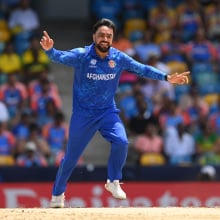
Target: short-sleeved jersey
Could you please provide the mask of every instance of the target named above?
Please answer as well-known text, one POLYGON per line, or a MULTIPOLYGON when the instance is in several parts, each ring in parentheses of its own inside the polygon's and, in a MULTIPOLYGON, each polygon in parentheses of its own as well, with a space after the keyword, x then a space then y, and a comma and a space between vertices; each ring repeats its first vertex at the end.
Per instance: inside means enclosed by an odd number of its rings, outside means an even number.
POLYGON ((52 152, 57 153, 62 150, 63 150, 64 147, 68 138, 68 125, 65 123, 63 123, 59 126, 55 126, 54 123, 49 123, 43 127, 43 136, 47 141, 51 148, 52 152))
POLYGON ((117 110, 114 98, 120 77, 121 73, 126 70, 135 74, 141 77, 146 77, 158 80, 165 80, 165 73, 153 67, 139 63, 124 53, 112 47, 110 48, 109 53, 104 59, 100 58, 96 53, 94 44, 92 44, 83 48, 77 48, 67 51, 61 51, 54 48, 46 52, 52 61, 64 64, 74 68, 73 108, 75 113, 91 116, 96 115, 107 110, 117 110))
POLYGON ((12 150, 15 146, 15 142, 16 142, 14 135, 10 132, 8 131, 4 131, 0 136, 0 155, 10 155, 12 150))

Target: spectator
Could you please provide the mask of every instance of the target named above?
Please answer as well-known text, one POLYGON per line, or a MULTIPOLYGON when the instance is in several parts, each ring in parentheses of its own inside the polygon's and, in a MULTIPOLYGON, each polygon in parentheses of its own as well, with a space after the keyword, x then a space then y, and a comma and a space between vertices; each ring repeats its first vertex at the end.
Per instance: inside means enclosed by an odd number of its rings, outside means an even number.
POLYGON ((58 109, 53 99, 50 99, 46 102, 45 113, 40 119, 38 122, 38 124, 41 128, 42 127, 47 124, 49 123, 53 123, 54 121, 55 116, 57 113, 58 112, 62 110, 58 109))
POLYGON ((7 107, 4 102, 0 101, 0 114, 1 112, 0 117, 0 123, 8 123, 8 122, 10 118, 9 113, 7 107))
POLYGON ((220 32, 220 19, 219 15, 220 11, 220 2, 217 0, 211 1, 212 3, 212 5, 205 8, 204 12, 204 16, 205 26, 207 31, 207 35, 210 40, 219 42, 220 32))
POLYGON ((193 66, 196 63, 202 63, 215 64, 217 60, 217 51, 215 45, 209 40, 207 38, 205 34, 205 30, 202 28, 198 28, 195 32, 194 38, 187 44, 185 49, 186 51, 188 62, 190 64, 193 66))
POLYGON ((171 101, 164 102, 164 104, 160 110, 159 117, 159 122, 162 129, 166 129, 169 127, 176 127, 179 125, 177 124, 183 123, 185 124, 184 118, 179 108, 179 107, 176 102, 169 100, 171 101))
POLYGON ((172 31, 171 34, 170 40, 162 44, 161 45, 161 52, 162 50, 161 60, 166 64, 167 64, 170 69, 170 72, 179 72, 184 71, 188 69, 188 65, 186 57, 184 45, 181 41, 181 39, 180 35, 178 31, 172 31))
POLYGON ((163 156, 163 141, 162 137, 158 134, 158 128, 155 124, 151 123, 148 123, 145 128, 145 129, 144 133, 137 136, 135 141, 134 142, 134 148, 139 154, 139 164, 142 165, 161 165, 165 163, 165 159, 163 156))
POLYGON ((191 123, 197 123, 199 119, 203 117, 207 117, 209 112, 209 108, 208 104, 204 101, 202 97, 198 92, 197 90, 193 89, 191 89, 190 93, 188 98, 189 98, 188 102, 188 106, 185 107, 191 123))
POLYGON ((38 14, 34 10, 30 5, 30 0, 20 0, 20 4, 14 9, 10 12, 8 21, 9 27, 13 35, 13 41, 15 46, 15 50, 20 56, 29 46, 31 37, 38 35, 39 28, 40 26, 38 14))
POLYGON ((37 37, 33 37, 30 42, 30 45, 27 50, 25 50, 21 57, 24 70, 24 75, 23 77, 26 82, 27 83, 34 79, 38 78, 40 73, 47 70, 49 67, 50 61, 48 57, 45 52, 44 52, 40 46, 39 41, 37 37))
POLYGON ((169 164, 174 165, 178 165, 193 164, 194 160, 194 155, 196 151, 195 146, 195 142, 193 136, 185 130, 185 127, 183 123, 178 123, 177 127, 172 126, 168 126, 164 131, 164 149, 165 153, 168 158, 168 160, 169 164))
POLYGON ((62 105, 60 96, 52 91, 51 89, 51 85, 49 80, 46 79, 41 82, 41 84, 42 92, 39 94, 35 94, 32 96, 30 101, 31 109, 36 116, 38 123, 41 127, 44 124, 45 120, 48 116, 48 111, 47 107, 48 107, 47 103, 50 102, 50 103, 53 102, 55 109, 53 110, 60 110, 62 105))
POLYGON ((8 129, 5 125, 4 123, 0 122, 0 165, 6 166, 9 165, 14 165, 14 155, 16 144, 16 140, 13 134, 8 129))
POLYGON ((31 141, 31 142, 35 143, 36 147, 38 152, 43 155, 46 159, 49 159, 51 155, 51 152, 50 147, 47 142, 42 135, 41 130, 38 125, 34 122, 29 125, 29 135, 27 139, 26 143, 31 141))
MULTIPOLYGON (((174 86, 164 81, 158 81, 150 79, 142 79, 146 82, 141 86, 141 90, 146 98, 148 99, 152 99, 153 102, 160 102, 164 95, 168 96, 171 100, 174 100, 175 98, 174 86)), ((168 74, 170 73, 170 70, 168 66, 164 63, 160 61, 158 56, 154 54, 150 54, 148 60, 147 64, 156 68, 168 74)))
POLYGON ((214 146, 212 151, 206 153, 200 156, 199 155, 198 161, 199 165, 220 165, 220 139, 219 136, 214 146))
MULTIPOLYGON (((215 47, 217 52, 217 59, 216 72, 219 73, 220 72, 220 68, 218 64, 220 62, 220 40, 219 41, 219 42, 215 43, 215 47)), ((219 39, 218 37, 219 40, 220 38, 219 39)))
POLYGON ((205 101, 203 96, 199 93, 199 90, 197 86, 193 83, 192 83, 189 88, 189 90, 180 96, 178 100, 178 105, 182 114, 184 114, 186 118, 187 124, 194 122, 198 123, 197 122, 197 119, 201 116, 205 117, 207 114, 209 110, 209 106, 206 101, 205 101), (199 113, 201 114, 197 115, 196 112, 199 113))
POLYGON ((12 120, 21 113, 22 109, 26 107, 27 105, 28 98, 28 94, 27 90, 25 86, 22 82, 19 82, 17 78, 17 74, 13 73, 12 75, 12 73, 7 76, 7 82, 1 85, 0 90, 0 100, 1 100, 5 103, 7 107, 9 112, 10 118, 12 120))
POLYGON ((35 79, 30 81, 27 86, 28 86, 28 92, 30 97, 34 96, 35 95, 40 95, 42 92, 42 88, 45 80, 49 80, 50 84, 50 89, 49 89, 51 93, 56 94, 59 96, 60 95, 59 92, 58 88, 56 84, 50 80, 50 78, 48 70, 41 70, 43 71, 39 72, 39 76, 35 79))
POLYGON ((126 91, 120 91, 117 95, 117 102, 118 104, 121 108, 121 115, 122 119, 126 124, 129 120, 129 119, 137 114, 137 110, 135 94, 135 86, 127 86, 129 87, 124 90, 126 91))
POLYGON ((159 44, 170 41, 170 35, 173 30, 176 26, 176 14, 174 10, 170 7, 167 4, 165 0, 159 0, 156 6, 157 7, 152 8, 149 13, 149 23, 150 27, 154 30, 155 34, 155 42, 159 44))
POLYGON ((209 115, 208 119, 211 126, 212 126, 219 136, 220 136, 220 97, 218 94, 217 102, 212 104, 210 107, 209 115))
POLYGON ((211 117, 211 115, 216 113, 219 112, 220 112, 220 97, 219 93, 216 97, 216 98, 211 104, 210 102, 209 114, 211 117))
POLYGON ((189 0, 185 0, 176 8, 177 14, 177 30, 181 31, 180 32, 181 39, 184 43, 185 42, 192 40, 194 35, 198 29, 199 28, 203 26, 202 18, 201 17, 199 7, 199 3, 196 1, 189 0))
POLYGON ((16 160, 16 165, 23 167, 46 167, 48 165, 46 160, 43 155, 41 155, 38 151, 37 153, 37 148, 35 143, 30 141, 25 144, 25 149, 24 153, 18 156, 16 160))
MULTIPOLYGON (((128 128, 132 135, 136 135, 143 134, 148 123, 153 123, 158 125, 159 124, 157 118, 156 118, 153 116, 151 111, 148 106, 148 103, 147 103, 142 95, 143 98, 138 100, 137 101, 137 106, 138 112, 136 116, 131 117, 128 123, 128 128)), ((139 95, 141 96, 141 94, 139 95)))
POLYGON ((17 117, 17 119, 15 123, 14 123, 12 127, 12 131, 15 137, 16 137, 17 143, 16 149, 15 156, 17 156, 24 151, 24 147, 29 137, 30 133, 30 124, 33 123, 33 119, 31 113, 32 112, 28 109, 26 109, 21 112, 20 117, 17 117))
POLYGON ((1 52, 2 52, 4 48, 6 43, 11 40, 11 35, 8 25, 7 20, 4 15, 1 14, 5 12, 2 12, 0 8, 0 53, 1 52))
POLYGON ((123 12, 121 16, 122 19, 125 23, 127 20, 134 19, 145 19, 144 10, 144 8, 142 6, 140 1, 132 0, 125 0, 123 1, 122 2, 122 10, 123 12))
POLYGON ((8 18, 9 15, 11 11, 19 5, 20 0, 2 0, 0 1, 1 5, 1 9, 4 17, 7 18, 8 18))
POLYGON ((150 55, 154 54, 155 56, 160 57, 161 55, 161 50, 159 45, 154 42, 154 36, 152 31, 150 30, 146 30, 143 37, 142 37, 141 41, 137 43, 134 47, 135 53, 135 58, 140 61, 146 64, 149 59, 150 55))
MULTIPOLYGON (((1 80, 1 84, 6 82, 7 78, 7 75, 13 73, 18 73, 20 76, 21 70, 22 72, 22 67, 21 60, 18 54, 15 52, 13 43, 10 41, 6 43, 5 48, 3 52, 0 56, 0 68, 1 80)), ((18 77, 20 78, 19 75, 18 77)))
POLYGON ((216 158, 214 158, 215 155, 220 153, 220 142, 217 134, 208 122, 207 124, 207 122, 203 124, 201 128, 201 132, 196 139, 197 151, 197 160, 198 164, 204 165, 210 163, 215 163, 216 158))
POLYGON ((130 56, 134 56, 134 50, 132 42, 127 38, 124 36, 123 32, 118 32, 113 41, 112 46, 124 52, 130 56))
POLYGON ((18 7, 11 11, 10 16, 9 14, 9 19, 8 23, 10 28, 12 31, 12 32, 16 34, 20 32, 30 31, 34 31, 38 30, 40 26, 39 19, 38 15, 30 5, 30 0, 20 0, 18 7))
POLYGON ((111 20, 115 23, 118 28, 120 28, 122 24, 120 19, 120 15, 122 7, 121 1, 115 0, 92 0, 91 3, 91 15, 94 21, 98 20, 102 18, 107 18, 111 20))
POLYGON ((51 163, 54 164, 58 162, 57 158, 60 157, 59 154, 63 154, 63 153, 65 150, 65 146, 67 142, 68 134, 68 126, 66 122, 64 120, 64 114, 61 112, 57 112, 54 117, 54 121, 45 125, 42 130, 42 134, 44 138, 47 142, 50 147, 51 153, 51 163))

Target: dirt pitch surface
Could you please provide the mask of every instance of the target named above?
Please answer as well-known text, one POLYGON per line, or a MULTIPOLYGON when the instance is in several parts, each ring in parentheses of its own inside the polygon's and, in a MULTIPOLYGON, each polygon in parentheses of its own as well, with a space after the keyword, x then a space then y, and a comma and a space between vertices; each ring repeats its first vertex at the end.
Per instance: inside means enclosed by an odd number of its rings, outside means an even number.
POLYGON ((167 208, 67 208, 61 209, 39 208, 30 208, 4 209, 0 209, 0 219, 3 220, 220 220, 220 208, 190 208, 172 207, 167 208))

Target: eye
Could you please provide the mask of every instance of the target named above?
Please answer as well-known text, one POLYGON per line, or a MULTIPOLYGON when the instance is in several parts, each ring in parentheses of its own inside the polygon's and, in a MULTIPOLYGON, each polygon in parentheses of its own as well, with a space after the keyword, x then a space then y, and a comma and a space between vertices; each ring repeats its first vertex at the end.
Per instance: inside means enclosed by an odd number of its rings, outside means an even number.
POLYGON ((103 38, 112 39, 113 35, 112 37, 112 34, 110 34, 98 33, 97 36, 103 38))
POLYGON ((113 38, 112 37, 112 35, 110 34, 105 36, 109 39, 113 38))

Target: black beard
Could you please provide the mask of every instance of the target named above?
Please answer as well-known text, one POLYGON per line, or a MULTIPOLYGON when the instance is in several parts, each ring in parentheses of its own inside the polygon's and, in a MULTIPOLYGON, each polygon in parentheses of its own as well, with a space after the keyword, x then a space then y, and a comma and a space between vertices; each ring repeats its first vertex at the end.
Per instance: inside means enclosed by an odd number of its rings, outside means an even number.
POLYGON ((111 46, 109 46, 106 48, 104 48, 97 44, 95 44, 96 48, 101 52, 104 53, 108 52, 111 46))

